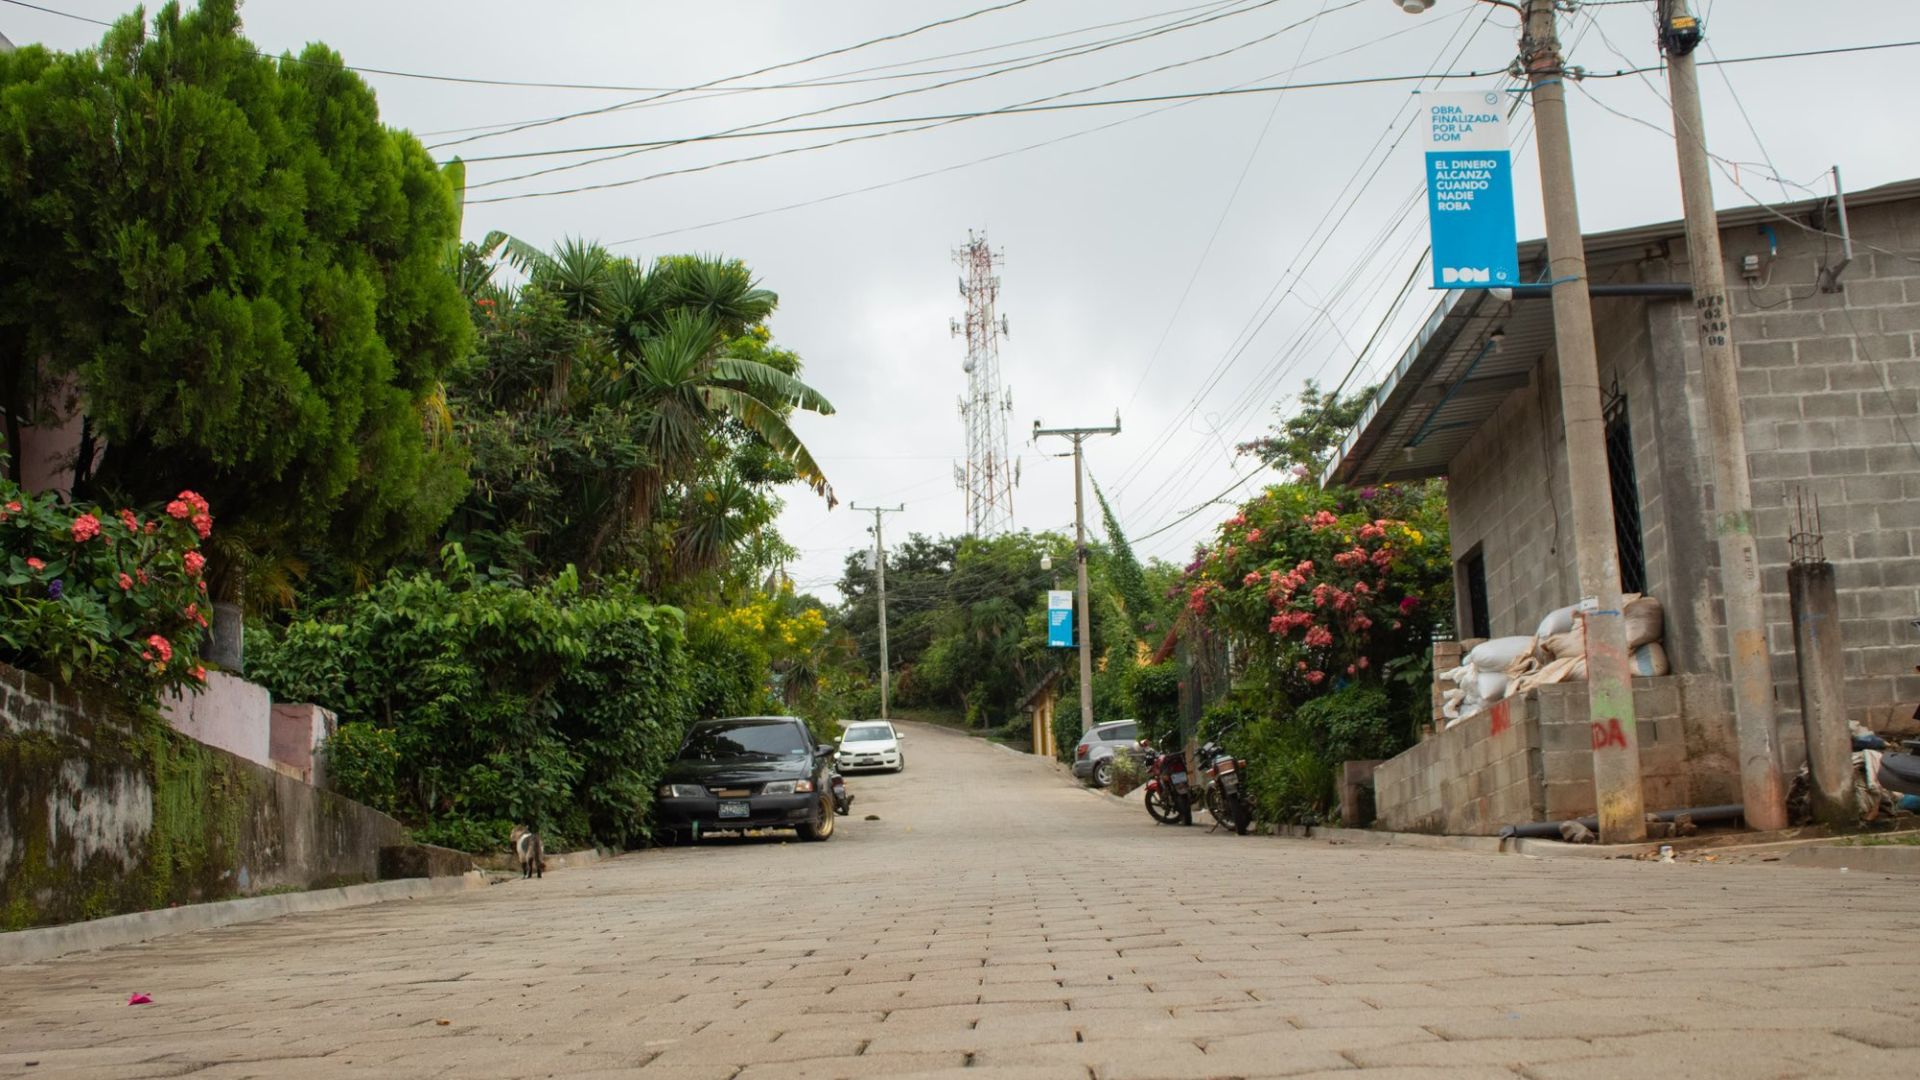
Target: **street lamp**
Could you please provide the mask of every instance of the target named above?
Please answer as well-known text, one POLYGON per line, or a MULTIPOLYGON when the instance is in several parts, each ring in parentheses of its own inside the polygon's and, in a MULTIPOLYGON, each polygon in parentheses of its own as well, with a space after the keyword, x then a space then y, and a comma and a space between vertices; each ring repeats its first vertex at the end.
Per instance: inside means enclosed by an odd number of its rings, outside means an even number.
POLYGON ((1040 558, 1039 564, 1042 571, 1051 571, 1053 564, 1050 553, 1043 553, 1040 558))

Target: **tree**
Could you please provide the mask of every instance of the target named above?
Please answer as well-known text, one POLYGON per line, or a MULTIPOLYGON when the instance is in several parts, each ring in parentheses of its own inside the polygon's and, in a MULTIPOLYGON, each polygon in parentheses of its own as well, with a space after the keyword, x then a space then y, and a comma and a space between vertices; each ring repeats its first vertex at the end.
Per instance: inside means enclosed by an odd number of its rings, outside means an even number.
MULTIPOLYGON (((381 126, 373 93, 332 51, 315 44, 296 57, 262 57, 241 34, 235 0, 207 0, 193 13, 167 3, 148 27, 137 13, 116 23, 97 50, 65 55, 30 47, 0 58, 0 273, 10 300, 0 311, 0 353, 13 377, 4 386, 10 441, 21 423, 78 407, 85 427, 74 470, 77 496, 148 503, 194 487, 218 506, 233 535, 283 547, 302 544, 374 561, 417 546, 437 528, 466 487, 458 449, 435 427, 442 378, 471 348, 471 324, 444 255, 459 233, 454 189, 415 138, 381 126), (93 448, 107 448, 96 471, 93 448)), ((212 570, 216 600, 239 600, 249 573, 242 553, 217 547, 212 570)))
POLYGON ((1297 406, 1290 408, 1283 403, 1274 408, 1280 419, 1271 434, 1242 445, 1240 451, 1255 454, 1263 463, 1276 470, 1317 479, 1329 462, 1332 451, 1355 425, 1373 397, 1374 389, 1369 387, 1340 398, 1331 393, 1321 391, 1315 381, 1307 379, 1298 396, 1297 406))

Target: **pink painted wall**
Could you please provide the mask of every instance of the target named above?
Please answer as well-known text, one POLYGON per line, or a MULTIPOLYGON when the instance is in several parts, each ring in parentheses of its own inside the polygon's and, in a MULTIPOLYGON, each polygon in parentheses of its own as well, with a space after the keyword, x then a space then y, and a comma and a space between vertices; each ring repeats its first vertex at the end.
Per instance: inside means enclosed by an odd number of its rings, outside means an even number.
POLYGON ((316 783, 315 770, 316 748, 326 741, 334 729, 336 719, 330 711, 311 703, 284 703, 271 705, 270 753, 273 765, 290 775, 309 783, 316 783))
POLYGON ((200 692, 163 696, 161 707, 173 728, 185 735, 266 767, 272 768, 271 739, 272 694, 265 688, 224 672, 209 672, 205 686, 200 692))

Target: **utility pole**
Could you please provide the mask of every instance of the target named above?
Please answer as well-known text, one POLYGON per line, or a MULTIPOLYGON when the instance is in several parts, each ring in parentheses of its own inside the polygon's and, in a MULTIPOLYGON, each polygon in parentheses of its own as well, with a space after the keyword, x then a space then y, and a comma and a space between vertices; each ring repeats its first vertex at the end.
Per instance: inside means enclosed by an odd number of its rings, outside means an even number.
MULTIPOLYGON (((1604 844, 1645 840, 1644 803, 1631 678, 1622 607, 1620 575, 1584 243, 1579 222, 1565 100, 1565 68, 1556 31, 1555 7, 1565 0, 1481 0, 1513 11, 1524 18, 1517 69, 1527 76, 1535 117, 1547 240, 1559 389, 1568 454, 1569 489, 1584 626, 1594 775, 1600 837, 1604 844)), ((1395 0, 1395 5, 1414 15, 1432 9, 1436 0, 1395 0)))
POLYGON ((1568 455, 1569 483, 1588 672, 1588 691, 1600 838, 1603 843, 1627 843, 1645 840, 1644 800, 1605 441, 1605 431, 1583 237, 1579 221, 1565 95, 1565 68, 1556 34, 1555 0, 1526 0, 1520 59, 1529 81, 1538 139, 1538 154, 1545 211, 1559 387, 1568 455))
POLYGON ((885 574, 886 552, 883 535, 883 514, 904 511, 904 505, 888 508, 875 506, 864 507, 850 503, 851 510, 874 513, 873 533, 875 541, 873 552, 877 591, 880 681, 881 695, 880 719, 890 719, 890 673, 885 574))
POLYGON ((1079 695, 1083 735, 1093 727, 1092 680, 1088 570, 1088 551, 1085 538, 1083 484, 1083 441, 1092 435, 1118 435, 1121 429, 1119 415, 1117 411, 1114 424, 1109 427, 1095 427, 1043 429, 1039 420, 1034 422, 1033 437, 1056 436, 1070 439, 1074 461, 1077 571, 1078 646, 1080 675, 1079 695))
POLYGON ((1724 266, 1693 51, 1703 38, 1702 27, 1685 0, 1660 0, 1658 16, 1659 45, 1666 56, 1687 230, 1687 241, 1711 441, 1714 512, 1740 764, 1744 816, 1749 829, 1768 830, 1787 827, 1773 704, 1773 690, 1753 522, 1751 487, 1724 266))

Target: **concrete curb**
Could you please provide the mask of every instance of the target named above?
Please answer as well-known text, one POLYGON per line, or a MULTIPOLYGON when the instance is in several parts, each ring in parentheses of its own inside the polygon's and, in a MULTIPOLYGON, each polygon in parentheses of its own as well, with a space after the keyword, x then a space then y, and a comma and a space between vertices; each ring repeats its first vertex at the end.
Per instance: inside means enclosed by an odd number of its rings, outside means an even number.
POLYGON ((397 900, 409 900, 445 895, 485 887, 487 882, 478 871, 455 878, 416 878, 213 902, 110 917, 59 926, 23 930, 0 934, 0 966, 40 962, 65 954, 100 949, 235 924, 262 921, 288 915, 316 913, 397 900))
POLYGON ((1898 874, 1920 874, 1920 847, 1891 845, 1804 846, 1781 857, 1783 865, 1817 868, 1846 870, 1852 872, 1898 874))
MULTIPOLYGON (((589 848, 565 853, 550 853, 544 856, 545 870, 549 872, 562 869, 576 868, 613 858, 617 854, 608 849, 589 848)), ((474 861, 479 868, 486 871, 520 874, 520 866, 516 857, 510 853, 497 853, 484 856, 475 856, 474 861)))

